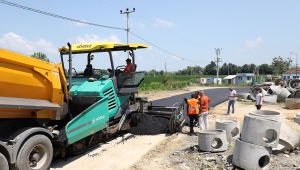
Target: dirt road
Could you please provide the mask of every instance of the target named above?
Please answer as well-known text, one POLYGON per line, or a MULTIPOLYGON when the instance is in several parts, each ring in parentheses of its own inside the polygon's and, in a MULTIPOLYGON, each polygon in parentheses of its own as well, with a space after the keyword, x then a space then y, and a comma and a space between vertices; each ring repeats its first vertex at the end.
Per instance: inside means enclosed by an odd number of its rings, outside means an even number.
MULTIPOLYGON (((110 141, 97 147, 92 150, 78 156, 72 157, 65 160, 58 160, 53 162, 51 166, 51 170, 69 170, 73 169, 88 170, 108 169, 121 170, 149 170, 160 169, 164 170, 173 169, 197 169, 201 168, 226 169, 232 168, 232 154, 235 142, 228 144, 228 151, 217 154, 198 152, 196 148, 198 137, 187 133, 189 129, 188 127, 184 127, 181 133, 170 135, 139 136, 128 134, 110 141), (208 159, 213 157, 214 161, 207 161, 208 159)), ((254 104, 245 102, 237 102, 235 106, 236 109, 235 116, 229 116, 225 115, 227 107, 227 101, 215 107, 211 108, 209 117, 210 129, 214 129, 215 125, 215 120, 224 117, 240 120, 242 126, 244 115, 255 109, 254 104)), ((275 155, 272 156, 272 169, 281 168, 285 168, 292 169, 299 166, 300 167, 298 152, 289 154, 275 155)), ((265 104, 262 109, 267 110, 273 110, 282 112, 289 120, 292 120, 293 116, 300 111, 300 109, 296 110, 286 110, 283 105, 269 105, 265 104)), ((195 87, 171 93, 174 95, 182 94, 191 91, 199 90, 199 87, 195 87)), ((161 98, 170 97, 168 92, 160 93, 154 92, 161 98)), ((150 94, 150 99, 158 99, 158 97, 152 96, 150 94)), ((199 128, 195 127, 195 132, 199 131, 199 128)))
MULTIPOLYGON (((92 150, 81 155, 69 158, 66 160, 55 160, 52 164, 50 170, 71 170, 78 169, 82 170, 115 169, 113 170, 122 169, 128 169, 132 165, 139 160, 150 150, 161 142, 166 139, 166 135, 144 136, 134 136, 127 133, 124 137, 120 137, 109 142, 110 143, 100 145, 92 150)), ((200 87, 197 86, 193 87, 189 87, 182 90, 170 91, 159 91, 143 93, 139 94, 141 96, 148 96, 148 100, 155 100, 169 97, 189 92, 192 92, 201 89, 210 89, 216 87, 200 87)))

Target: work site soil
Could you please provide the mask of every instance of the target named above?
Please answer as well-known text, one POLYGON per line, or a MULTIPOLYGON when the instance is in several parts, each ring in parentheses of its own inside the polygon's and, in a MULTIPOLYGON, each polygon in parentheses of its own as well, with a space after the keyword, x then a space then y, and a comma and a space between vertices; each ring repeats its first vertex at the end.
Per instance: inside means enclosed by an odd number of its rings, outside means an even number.
MULTIPOLYGON (((196 124, 194 128, 195 134, 189 134, 189 126, 184 126, 180 132, 172 134, 144 135, 136 135, 129 133, 118 137, 104 144, 100 144, 96 147, 79 155, 62 160, 54 160, 51 166, 50 170, 74 170, 72 169, 89 170, 111 169, 118 170, 152 170, 207 169, 215 170, 216 169, 239 169, 232 164, 232 160, 235 143, 235 141, 229 142, 226 151, 213 153, 200 151, 198 145, 198 136, 199 128, 196 124)), ((234 116, 226 115, 228 101, 211 108, 209 111, 209 129, 215 129, 215 120, 222 118, 236 119, 240 121, 240 126, 243 126, 244 115, 255 109, 254 102, 247 102, 237 101, 235 104, 235 112, 234 116)), ((300 151, 297 147, 293 152, 285 152, 272 153, 271 161, 271 170, 291 169, 300 169, 300 151)), ((185 89, 176 91, 166 91, 141 93, 140 96, 148 96, 148 99, 153 100, 164 98, 201 89, 208 89, 211 87, 190 87, 185 89)), ((267 104, 263 103, 262 110, 271 110, 283 113, 288 120, 292 121, 296 113, 300 112, 300 109, 292 110, 285 109, 284 103, 274 104, 267 104)))

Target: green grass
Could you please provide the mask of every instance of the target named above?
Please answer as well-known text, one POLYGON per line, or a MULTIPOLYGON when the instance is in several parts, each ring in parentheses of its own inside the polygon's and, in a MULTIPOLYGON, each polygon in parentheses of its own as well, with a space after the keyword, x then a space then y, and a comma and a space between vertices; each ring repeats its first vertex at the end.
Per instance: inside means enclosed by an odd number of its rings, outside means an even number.
MULTIPOLYGON (((204 84, 202 85, 195 81, 195 78, 204 77, 215 77, 215 75, 192 75, 194 76, 188 75, 170 75, 166 76, 155 76, 157 77, 150 76, 146 76, 144 80, 139 87, 139 91, 145 91, 164 90, 174 90, 181 89, 188 86, 194 85, 216 87, 227 87, 231 86, 236 87, 249 87, 250 85, 251 84, 246 84, 232 85, 224 84, 224 82, 223 81, 221 85, 213 84, 204 84)), ((218 77, 223 78, 227 76, 228 75, 221 75, 218 77)))

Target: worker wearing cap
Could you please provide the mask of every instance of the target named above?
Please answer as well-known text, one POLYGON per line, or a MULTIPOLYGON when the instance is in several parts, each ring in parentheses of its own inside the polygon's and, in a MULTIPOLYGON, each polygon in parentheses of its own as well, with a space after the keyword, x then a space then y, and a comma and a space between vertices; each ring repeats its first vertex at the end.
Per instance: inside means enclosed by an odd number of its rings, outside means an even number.
POLYGON ((125 60, 127 64, 126 68, 123 70, 123 74, 127 74, 131 72, 134 72, 135 71, 135 67, 134 64, 131 63, 131 58, 130 60, 129 58, 125 60))
POLYGON ((193 126, 194 128, 194 120, 196 124, 198 122, 199 114, 199 104, 200 104, 197 98, 196 94, 192 94, 191 97, 191 99, 188 99, 184 98, 184 100, 187 104, 187 115, 189 116, 190 120, 190 133, 194 133, 193 126))

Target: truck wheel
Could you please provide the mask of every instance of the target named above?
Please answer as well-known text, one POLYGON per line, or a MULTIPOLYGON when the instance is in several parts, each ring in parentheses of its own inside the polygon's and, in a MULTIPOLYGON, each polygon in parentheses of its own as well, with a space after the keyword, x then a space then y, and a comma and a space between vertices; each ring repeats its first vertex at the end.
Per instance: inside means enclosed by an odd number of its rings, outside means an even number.
POLYGON ((7 160, 5 156, 1 153, 0 154, 0 164, 1 170, 9 170, 9 168, 7 160))
POLYGON ((53 153, 53 149, 52 144, 49 138, 43 135, 35 135, 28 139, 20 150, 15 164, 15 170, 48 170, 50 169, 50 165, 52 161, 53 153))

